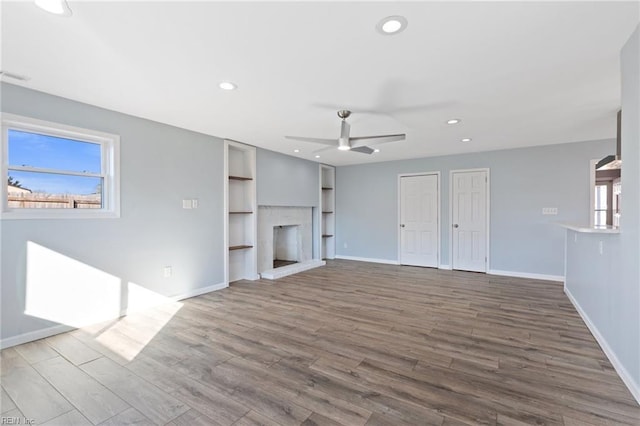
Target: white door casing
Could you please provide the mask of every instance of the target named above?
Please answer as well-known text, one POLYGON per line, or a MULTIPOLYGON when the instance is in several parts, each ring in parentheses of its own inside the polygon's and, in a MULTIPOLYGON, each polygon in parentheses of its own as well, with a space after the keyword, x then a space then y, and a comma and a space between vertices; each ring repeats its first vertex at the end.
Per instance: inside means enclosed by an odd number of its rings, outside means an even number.
POLYGON ((439 174, 423 174, 421 175, 400 175, 400 210, 399 214, 400 222, 400 264, 407 265, 430 267, 438 267, 439 257, 439 174))
POLYGON ((479 272, 487 272, 488 266, 488 225, 489 213, 488 180, 488 170, 471 170, 467 171, 451 171, 451 190, 452 207, 451 211, 452 269, 479 272))

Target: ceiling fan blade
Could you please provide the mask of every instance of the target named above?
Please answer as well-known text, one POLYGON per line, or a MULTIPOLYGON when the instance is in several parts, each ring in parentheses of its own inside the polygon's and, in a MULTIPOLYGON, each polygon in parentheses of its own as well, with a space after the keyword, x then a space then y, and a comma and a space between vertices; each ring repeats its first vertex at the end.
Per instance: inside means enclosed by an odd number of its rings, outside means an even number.
POLYGON ((336 146, 328 146, 312 151, 313 155, 314 154, 331 150, 335 150, 336 148, 336 146))
POLYGON ((375 150, 367 146, 358 146, 360 147, 351 148, 350 152, 351 151, 367 154, 372 154, 374 151, 375 150))
POLYGON ((367 141, 372 141, 367 145, 374 145, 404 140, 406 139, 406 134, 394 134, 392 135, 380 135, 374 136, 354 137, 350 138, 351 142, 356 142, 352 144, 352 148, 364 145, 367 141))
POLYGON ((441 102, 436 102, 424 104, 408 106, 403 106, 389 109, 388 111, 390 115, 400 113, 424 112, 428 111, 447 108, 455 106, 456 102, 446 101, 441 102))
POLYGON ((315 138, 309 137, 287 136, 284 137, 287 139, 295 140, 299 141, 316 143, 328 145, 336 146, 338 142, 336 139, 315 138))
POLYGON ((385 112, 381 111, 372 109, 364 108, 360 108, 356 106, 352 105, 344 105, 321 103, 312 103, 311 106, 322 109, 329 110, 334 110, 332 111, 347 109, 355 113, 360 114, 389 115, 385 112))

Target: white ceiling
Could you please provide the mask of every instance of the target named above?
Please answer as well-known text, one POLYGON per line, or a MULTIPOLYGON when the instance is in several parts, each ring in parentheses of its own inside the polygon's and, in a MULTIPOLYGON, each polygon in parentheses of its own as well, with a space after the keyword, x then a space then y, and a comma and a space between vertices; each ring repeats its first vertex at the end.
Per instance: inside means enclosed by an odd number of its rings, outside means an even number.
POLYGON ((30 76, 29 82, 5 81, 102 107, 217 136, 229 138, 303 158, 339 165, 609 138, 615 137, 615 115, 620 103, 619 51, 639 21, 639 2, 332 2, 69 2, 74 16, 65 19, 41 11, 31 2, 2 3, 2 70, 30 76), (339 130, 338 108, 352 109, 351 136, 407 132, 407 140, 381 145, 381 153, 370 155, 332 150, 316 160, 311 152, 322 146, 283 139, 285 135, 337 138, 339 130), (379 20, 390 15, 406 16, 409 27, 400 34, 385 37, 374 30, 379 20), (228 93, 217 88, 221 80, 232 80, 239 88, 228 93), (464 120, 454 127, 444 124, 450 117, 464 120), (473 137, 473 142, 459 142, 462 137, 473 137))

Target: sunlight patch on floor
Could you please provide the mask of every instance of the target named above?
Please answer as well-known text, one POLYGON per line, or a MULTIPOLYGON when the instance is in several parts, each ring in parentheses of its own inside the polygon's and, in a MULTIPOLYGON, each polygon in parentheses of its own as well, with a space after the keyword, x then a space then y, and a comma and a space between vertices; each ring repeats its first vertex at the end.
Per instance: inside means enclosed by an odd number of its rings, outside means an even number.
MULTIPOLYGON (((152 340, 165 326, 181 308, 183 304, 179 302, 175 302, 165 297, 165 302, 159 306, 158 305, 141 308, 136 312, 123 317, 114 322, 94 336, 94 340, 117 354, 128 361, 133 360, 152 340)), ((149 300, 159 301, 158 296, 162 299, 162 296, 155 294, 149 300)), ((82 330, 87 331, 87 327, 82 330)))

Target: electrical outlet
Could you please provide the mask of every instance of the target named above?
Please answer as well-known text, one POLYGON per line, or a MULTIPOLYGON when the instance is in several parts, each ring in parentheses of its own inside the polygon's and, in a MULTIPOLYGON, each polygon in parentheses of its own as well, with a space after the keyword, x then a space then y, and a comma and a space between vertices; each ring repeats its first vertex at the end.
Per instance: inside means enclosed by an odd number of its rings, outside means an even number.
POLYGON ((197 209, 199 205, 199 200, 197 199, 192 199, 191 201, 192 207, 193 209, 197 209))
POLYGON ((348 245, 345 241, 343 245, 345 249, 348 248, 348 245))
POLYGON ((602 255, 603 253, 603 241, 599 241, 599 254, 602 255))
POLYGON ((187 199, 183 199, 182 202, 182 208, 185 209, 191 209, 193 208, 193 204, 192 200, 187 199))
POLYGON ((165 278, 168 278, 172 276, 172 267, 170 266, 165 266, 163 269, 163 274, 165 278))
POLYGON ((542 208, 542 214, 545 215, 557 215, 558 213, 558 208, 542 208))

